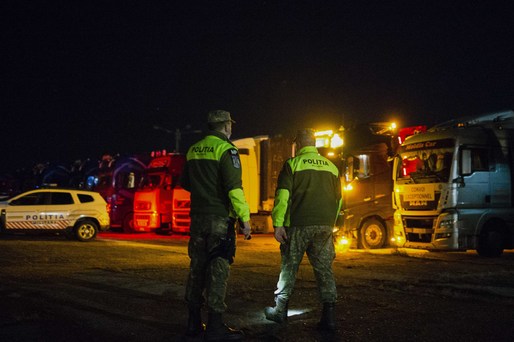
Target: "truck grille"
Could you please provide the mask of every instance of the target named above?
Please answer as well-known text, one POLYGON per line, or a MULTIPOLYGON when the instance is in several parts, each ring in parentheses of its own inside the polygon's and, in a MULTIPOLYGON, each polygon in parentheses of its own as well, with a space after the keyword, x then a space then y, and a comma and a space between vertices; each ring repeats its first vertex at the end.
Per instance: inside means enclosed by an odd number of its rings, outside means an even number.
POLYGON ((188 213, 184 214, 175 213, 175 225, 178 227, 189 227, 190 225, 190 218, 188 213))
POLYGON ((414 242, 430 243, 432 240, 434 221, 434 217, 408 217, 403 219, 403 222, 407 241, 414 242))

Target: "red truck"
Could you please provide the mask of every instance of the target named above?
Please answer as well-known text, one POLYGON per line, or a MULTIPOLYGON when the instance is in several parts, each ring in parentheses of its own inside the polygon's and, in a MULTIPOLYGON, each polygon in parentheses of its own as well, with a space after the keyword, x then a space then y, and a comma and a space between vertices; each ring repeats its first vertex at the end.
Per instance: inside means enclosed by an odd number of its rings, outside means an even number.
POLYGON ((180 186, 179 181, 186 159, 184 155, 175 153, 168 153, 164 150, 162 151, 152 152, 152 158, 146 169, 143 177, 135 194, 134 205, 134 230, 139 232, 150 231, 154 231, 157 233, 189 233, 190 221, 189 213, 190 211, 190 194, 180 186))
POLYGON ((134 232, 133 212, 134 202, 134 195, 143 175, 150 158, 146 155, 115 156, 105 154, 99 164, 99 168, 96 181, 93 186, 93 190, 100 193, 111 207, 110 217, 111 225, 111 229, 121 229, 125 232, 134 232))

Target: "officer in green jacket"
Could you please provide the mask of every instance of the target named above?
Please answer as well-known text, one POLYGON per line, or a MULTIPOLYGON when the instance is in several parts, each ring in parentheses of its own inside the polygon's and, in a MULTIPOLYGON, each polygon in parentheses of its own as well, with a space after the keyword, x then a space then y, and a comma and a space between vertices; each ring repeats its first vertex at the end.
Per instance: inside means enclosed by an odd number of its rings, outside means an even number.
POLYGON ((208 321, 204 339, 210 341, 240 340, 243 336, 242 332, 228 327, 223 323, 222 316, 226 309, 225 298, 230 265, 235 254, 235 222, 239 219, 243 224, 243 231, 245 238, 249 238, 251 233, 249 207, 243 194, 241 164, 237 148, 230 141, 233 121, 229 112, 222 110, 208 112, 208 121, 209 131, 204 138, 191 146, 187 153, 187 160, 181 181, 183 187, 191 193, 191 206, 190 211, 191 221, 188 251, 190 259, 190 270, 187 282, 185 297, 189 311, 188 325, 186 332, 186 336, 196 336, 203 333, 204 327, 201 318, 201 307, 204 302, 203 292, 205 291, 208 311, 208 321))
POLYGON ((296 156, 286 161, 279 175, 272 217, 276 240, 281 243, 281 271, 275 294, 276 307, 265 307, 265 315, 268 320, 280 323, 287 320, 288 303, 294 288, 297 272, 302 259, 306 253, 313 268, 318 287, 319 299, 324 306, 318 328, 322 330, 334 331, 335 327, 334 309, 337 296, 335 282, 332 269, 332 264, 335 257, 335 252, 332 233, 335 222, 341 208, 341 186, 338 169, 332 162, 319 154, 315 146, 314 130, 306 129, 297 132, 295 141, 296 145, 296 156))

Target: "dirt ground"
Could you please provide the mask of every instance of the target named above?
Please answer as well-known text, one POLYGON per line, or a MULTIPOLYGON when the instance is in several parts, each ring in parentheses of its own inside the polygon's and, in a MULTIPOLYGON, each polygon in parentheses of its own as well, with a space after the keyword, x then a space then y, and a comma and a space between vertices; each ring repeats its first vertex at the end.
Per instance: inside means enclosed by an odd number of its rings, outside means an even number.
MULTIPOLYGON (((271 236, 260 235, 247 242, 239 238, 236 260, 232 267, 227 299, 228 309, 224 317, 229 325, 243 329, 248 341, 512 341, 514 333, 514 252, 508 252, 500 259, 482 259, 473 252, 439 253, 401 249, 386 249, 374 251, 340 251, 334 263, 339 299, 337 303, 337 331, 333 334, 319 333, 315 328, 320 312, 314 276, 306 258, 301 266, 290 306, 289 323, 280 325, 266 321, 263 314, 263 307, 273 304, 273 295, 279 271, 278 245, 271 236)), ((2 236, 0 240, 0 341, 188 341, 183 335, 188 312, 183 300, 185 279, 188 271, 187 236, 158 237, 151 235, 128 235, 107 233, 90 243, 69 241, 59 236, 2 236)))

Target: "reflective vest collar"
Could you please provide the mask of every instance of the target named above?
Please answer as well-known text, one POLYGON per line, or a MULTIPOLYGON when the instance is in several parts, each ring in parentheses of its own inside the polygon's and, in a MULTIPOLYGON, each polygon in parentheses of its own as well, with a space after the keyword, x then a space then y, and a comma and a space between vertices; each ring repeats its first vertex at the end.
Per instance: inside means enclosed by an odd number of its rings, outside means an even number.
POLYGON ((207 133, 207 136, 215 136, 225 141, 230 143, 230 141, 225 134, 222 133, 218 131, 213 130, 209 130, 207 133))
POLYGON ((306 146, 302 148, 296 153, 296 156, 303 155, 301 154, 313 153, 320 154, 315 146, 306 146))

